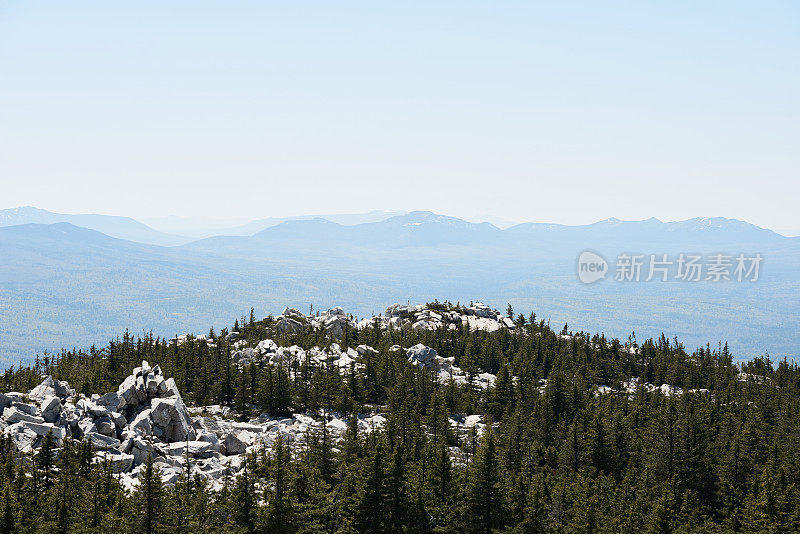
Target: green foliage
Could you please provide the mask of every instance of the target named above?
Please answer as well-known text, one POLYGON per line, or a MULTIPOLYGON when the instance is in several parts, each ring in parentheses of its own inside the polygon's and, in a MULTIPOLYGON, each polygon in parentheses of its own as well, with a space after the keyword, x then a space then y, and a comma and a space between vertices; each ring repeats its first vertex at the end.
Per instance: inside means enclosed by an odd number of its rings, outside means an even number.
MULTIPOLYGON (((269 336, 282 346, 325 347, 334 341, 308 327, 294 334, 276 332, 272 321, 244 317, 229 340, 227 329, 207 339, 190 338, 185 342, 125 334, 102 349, 66 351, 28 367, 9 370, 1 378, 5 390, 27 391, 47 372, 86 393, 110 391, 144 359, 161 366, 165 374, 174 377, 186 400, 228 406, 242 419, 265 413, 278 418, 301 411, 322 419, 335 414, 349 423, 341 442, 325 424, 308 433, 305 447, 293 449, 279 438, 268 454, 248 458, 243 472, 220 491, 211 491, 205 479, 184 475, 176 484, 163 488, 156 465, 149 459, 134 492, 124 490, 106 462, 92 462, 91 445, 66 440, 60 447, 47 435, 34 458, 15 451, 9 439, 0 434, 0 532, 435 532, 791 532, 800 530, 800 370, 793 364, 758 358, 737 367, 727 349, 704 347, 689 355, 682 346, 663 337, 638 345, 581 333, 560 336, 538 319, 517 314, 518 329, 490 333, 466 329, 431 331, 365 329, 345 332, 342 349, 368 343, 378 350, 359 359, 361 366, 344 369, 306 359, 288 364, 256 363, 239 368, 234 361, 234 339, 251 347, 269 336), (496 372, 495 386, 483 391, 470 384, 439 383, 431 371, 407 365, 405 353, 388 351, 392 345, 410 346, 422 342, 455 361, 471 378, 482 372, 496 372), (467 414, 481 414, 485 432, 456 432, 450 422, 467 414), (364 433, 357 416, 373 410, 387 417, 384 429, 364 433), (652 391, 644 383, 682 388, 681 396, 652 391)), ((448 311, 451 303, 434 303, 434 309, 448 311)))

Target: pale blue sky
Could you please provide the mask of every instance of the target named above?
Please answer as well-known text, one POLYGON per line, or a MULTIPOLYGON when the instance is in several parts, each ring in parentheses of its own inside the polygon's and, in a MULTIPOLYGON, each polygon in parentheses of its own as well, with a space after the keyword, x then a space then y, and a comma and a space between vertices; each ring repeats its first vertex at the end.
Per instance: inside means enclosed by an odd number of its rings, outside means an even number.
POLYGON ((0 209, 27 204, 57 211, 110 213, 142 217, 170 214, 252 218, 295 214, 425 209, 466 217, 491 214, 513 219, 583 224, 607 217, 679 219, 695 216, 729 216, 774 228, 800 228, 800 68, 800 2, 248 2, 180 2, 0 2, 0 209))

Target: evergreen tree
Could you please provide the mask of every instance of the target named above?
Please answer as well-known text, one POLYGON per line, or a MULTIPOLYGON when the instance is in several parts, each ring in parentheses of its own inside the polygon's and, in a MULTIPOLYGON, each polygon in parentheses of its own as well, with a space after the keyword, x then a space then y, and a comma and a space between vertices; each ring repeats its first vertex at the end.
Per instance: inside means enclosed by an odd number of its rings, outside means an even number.
POLYGON ((494 433, 489 430, 483 438, 469 469, 464 498, 465 510, 463 527, 465 531, 477 533, 489 533, 502 527, 503 519, 503 498, 501 494, 499 468, 496 453, 496 446, 494 433))
POLYGON ((236 478, 236 485, 233 492, 231 504, 236 526, 246 533, 251 533, 255 531, 255 526, 256 504, 254 482, 249 470, 248 461, 244 461, 242 469, 242 473, 236 478))
POLYGON ((53 457, 55 446, 52 431, 49 431, 42 440, 41 446, 36 457, 36 462, 38 467, 42 472, 42 480, 45 490, 49 489, 51 482, 51 473, 53 465, 53 457))
POLYGON ((274 443, 274 450, 272 459, 271 478, 273 487, 268 500, 267 521, 267 531, 278 533, 292 532, 294 523, 292 496, 290 492, 292 487, 291 472, 291 453, 280 435, 274 443))
POLYGON ((3 489, 2 516, 0 516, 0 534, 12 534, 18 532, 15 510, 15 504, 13 492, 10 487, 10 483, 7 481, 3 489))
POLYGON ((353 511, 353 526, 357 532, 390 532, 389 523, 390 519, 386 515, 388 502, 386 491, 384 467, 384 452, 383 445, 379 442, 368 462, 364 467, 355 489, 355 505, 353 511))
POLYGON ((160 473, 153 463, 152 455, 148 455, 140 475, 138 488, 136 489, 135 498, 139 522, 139 531, 147 534, 151 534, 163 532, 161 521, 163 498, 163 486, 160 473))

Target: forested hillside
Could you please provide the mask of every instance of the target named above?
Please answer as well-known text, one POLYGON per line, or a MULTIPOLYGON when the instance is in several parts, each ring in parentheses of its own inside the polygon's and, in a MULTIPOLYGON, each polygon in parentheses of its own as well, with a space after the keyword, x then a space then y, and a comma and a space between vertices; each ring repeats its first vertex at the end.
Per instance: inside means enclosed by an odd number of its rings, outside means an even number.
MULTIPOLYGON (((79 437, 83 423, 72 421, 72 436, 57 440, 51 432, 20 448, 7 420, 0 448, 0 532, 556 532, 793 532, 800 529, 800 374, 797 365, 760 358, 736 365, 726 346, 708 347, 689 353, 675 340, 618 340, 548 325, 535 315, 483 314, 482 309, 435 302, 422 307, 389 308, 386 321, 361 322, 357 328, 334 313, 305 315, 293 310, 258 321, 252 314, 217 332, 171 339, 123 334, 103 348, 62 352, 27 367, 7 370, 0 380, 10 410, 45 415, 44 401, 33 401, 44 375, 52 375, 51 386, 75 389, 63 395, 64 413, 119 403, 131 379, 156 380, 153 391, 160 392, 161 376, 174 378, 175 394, 186 403, 196 440, 215 441, 213 425, 291 429, 243 448, 235 469, 211 477, 200 469, 214 458, 233 454, 230 435, 195 459, 189 436, 183 449, 172 440, 123 431, 126 419, 110 434, 123 442, 149 438, 153 451, 120 472, 89 437, 100 427, 99 419, 79 437), (409 317, 426 322, 427 328, 409 327, 409 317), (183 459, 179 462, 158 451, 167 449, 183 459), (497 327, 487 328, 479 319, 497 321, 497 327)), ((127 417, 140 421, 142 406, 129 403, 127 417)), ((144 402, 164 402, 157 394, 145 393, 144 402)))
POLYGON ((287 221, 249 237, 237 236, 208 238, 180 247, 157 247, 118 239, 67 224, 0 227, 0 371, 11 365, 29 364, 35 355, 64 348, 98 345, 126 330, 169 337, 185 332, 205 332, 211 324, 223 324, 241 311, 242 303, 255 306, 258 315, 275 314, 289 302, 304 308, 311 304, 338 305, 362 319, 393 302, 419 302, 436 297, 461 302, 480 296, 488 303, 498 307, 510 302, 519 310, 539 310, 554 322, 575 324, 581 329, 623 338, 633 329, 643 337, 677 336, 690 348, 727 341, 738 360, 768 353, 791 358, 800 342, 800 301, 793 296, 800 293, 800 238, 786 238, 738 220, 696 219, 673 223, 609 220, 582 226, 525 224, 503 230, 429 212, 415 212, 381 221, 347 226, 320 219, 287 221), (681 253, 715 254, 763 256, 758 281, 686 281, 677 278, 677 265, 673 264, 667 280, 649 280, 646 263, 639 281, 616 281, 615 260, 621 252, 648 256, 668 254, 674 263, 681 253), (607 279, 594 284, 582 284, 577 275, 576 260, 583 250, 596 251, 610 263, 607 279))

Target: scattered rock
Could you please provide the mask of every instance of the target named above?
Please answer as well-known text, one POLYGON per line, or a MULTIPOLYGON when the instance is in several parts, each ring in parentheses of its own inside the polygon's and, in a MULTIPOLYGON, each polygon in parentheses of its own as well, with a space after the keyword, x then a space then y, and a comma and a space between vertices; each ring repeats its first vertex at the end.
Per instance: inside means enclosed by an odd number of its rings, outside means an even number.
POLYGON ((57 396, 62 398, 72 396, 75 394, 74 390, 70 389, 68 383, 54 380, 51 376, 47 375, 44 380, 29 393, 30 398, 40 399, 46 396, 57 396))
POLYGON ((157 398, 152 400, 150 417, 157 426, 164 431, 165 441, 169 442, 191 440, 195 438, 195 433, 190 421, 188 411, 179 397, 170 397, 166 398, 157 398))
POLYGON ((97 462, 109 462, 112 472, 117 473, 123 473, 129 471, 133 465, 135 456, 118 451, 112 449, 112 450, 98 452, 95 458, 97 462))
POLYGON ((31 415, 27 412, 19 408, 26 405, 17 404, 17 405, 6 407, 3 412, 3 418, 7 423, 12 424, 21 422, 40 423, 44 423, 45 421, 42 417, 31 415))
MULTIPOLYGON (((160 367, 144 361, 114 391, 90 396, 78 395, 66 383, 47 376, 30 393, 0 393, 0 431, 9 436, 15 448, 25 453, 34 453, 48 434, 52 435, 57 447, 68 437, 87 440, 96 448, 96 462, 108 462, 126 488, 137 485, 141 465, 151 456, 162 473, 163 480, 168 483, 186 472, 187 466, 219 485, 226 476, 235 474, 241 469, 243 454, 271 446, 280 437, 291 447, 302 447, 309 434, 320 431, 323 422, 308 415, 296 414, 292 417, 277 419, 264 414, 248 423, 233 422, 226 418, 231 408, 219 406, 198 407, 204 415, 191 417, 174 379, 165 377, 160 367)), ((469 307, 434 308, 393 305, 381 316, 357 320, 338 307, 306 316, 296 309, 286 308, 275 322, 278 332, 295 332, 305 329, 323 329, 330 338, 341 338, 347 328, 412 328, 419 329, 456 328, 460 325, 486 329, 513 328, 512 322, 487 306, 477 303, 469 307)), ((227 337, 235 342, 232 360, 241 367, 251 363, 280 365, 290 370, 305 362, 315 365, 332 365, 342 369, 361 368, 369 358, 379 353, 377 349, 364 344, 344 349, 337 343, 305 349, 299 346, 281 347, 270 339, 261 340, 254 348, 238 334, 227 337)), ((451 358, 442 358, 433 348, 420 344, 406 350, 396 344, 389 349, 390 354, 405 354, 410 364, 435 371, 438 380, 465 384, 467 379, 451 358)), ((374 413, 358 417, 356 422, 360 431, 367 433, 383 427, 387 419, 374 413)), ((345 419, 330 415, 325 427, 335 439, 341 439, 349 425, 345 419)), ((492 387, 494 375, 483 373, 472 378, 476 388, 492 387)), ((213 346, 214 338, 185 335, 176 338, 174 343, 202 342, 213 346)), ((461 431, 471 425, 479 429, 483 423, 467 418, 464 422, 452 422, 461 431)))
POLYGON ((58 397, 54 397, 50 396, 43 399, 40 404, 40 408, 42 416, 47 423, 55 423, 60 417, 62 408, 61 401, 58 397))

